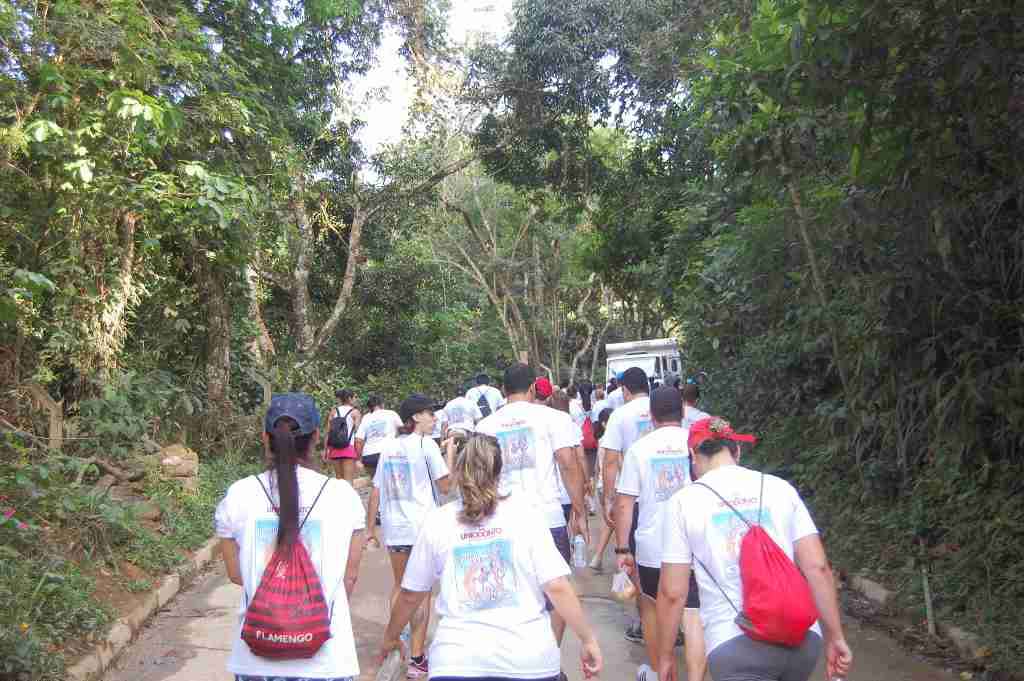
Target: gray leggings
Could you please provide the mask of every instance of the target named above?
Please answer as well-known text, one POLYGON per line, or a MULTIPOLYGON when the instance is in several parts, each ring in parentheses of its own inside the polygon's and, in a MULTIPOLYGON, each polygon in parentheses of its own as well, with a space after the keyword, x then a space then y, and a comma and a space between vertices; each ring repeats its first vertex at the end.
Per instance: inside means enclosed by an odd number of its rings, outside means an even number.
POLYGON ((814 632, 809 631, 799 647, 793 648, 756 641, 745 635, 738 636, 715 648, 708 657, 709 670, 713 681, 807 681, 813 672, 823 647, 822 639, 814 632))

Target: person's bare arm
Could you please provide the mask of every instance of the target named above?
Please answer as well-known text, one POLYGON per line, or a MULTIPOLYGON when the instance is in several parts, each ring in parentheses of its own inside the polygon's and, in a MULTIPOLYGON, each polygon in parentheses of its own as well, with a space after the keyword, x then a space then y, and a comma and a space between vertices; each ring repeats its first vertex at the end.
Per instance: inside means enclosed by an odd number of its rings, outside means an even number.
POLYGON ((555 454, 560 470, 563 483, 569 495, 573 509, 575 523, 572 529, 575 534, 581 534, 590 541, 587 525, 587 513, 584 503, 584 475, 581 464, 575 453, 575 447, 564 447, 556 450, 555 454))
POLYGON ((363 530, 356 530, 351 537, 344 581, 345 581, 346 594, 350 597, 352 596, 357 580, 365 542, 365 534, 363 530))
MULTIPOLYGON (((629 533, 632 528, 632 516, 636 497, 629 494, 617 493, 614 502, 614 511, 613 515, 616 540, 616 547, 625 547, 629 545, 629 533)), ((629 574, 633 575, 635 571, 635 557, 618 555, 620 569, 625 569, 629 574)))
POLYGON ((365 443, 362 438, 356 438, 354 441, 354 447, 356 455, 358 460, 362 460, 362 455, 365 443))
POLYGON ((617 479, 621 463, 622 453, 618 450, 604 448, 602 473, 604 492, 604 499, 606 507, 610 506, 614 498, 617 479))
POLYGON ((556 611, 580 640, 583 649, 581 654, 584 676, 589 678, 600 673, 602 666, 602 659, 600 649, 591 627, 585 616, 576 593, 566 577, 562 576, 547 582, 543 585, 543 590, 553 604, 556 611))
POLYGON ((657 632, 657 646, 660 668, 657 670, 659 681, 673 681, 677 677, 676 668, 675 642, 687 598, 691 568, 690 564, 672 563, 662 563, 659 581, 659 588, 656 604, 657 632))
POLYGON ((401 647, 400 632, 411 620, 413 614, 429 595, 431 591, 410 591, 402 588, 399 593, 392 608, 391 615, 383 637, 379 659, 383 660, 390 652, 401 647))
POLYGON ((240 562, 239 558, 240 550, 238 543, 233 539, 229 538, 221 538, 220 546, 221 553, 229 580, 236 585, 243 586, 243 581, 240 566, 240 562))
POLYGON ((366 524, 368 535, 367 541, 373 543, 379 548, 380 542, 377 531, 376 518, 379 507, 380 499, 380 491, 375 487, 373 487, 367 506, 367 515, 366 524))
POLYGON ((823 631, 828 672, 830 676, 846 676, 852 663, 852 654, 846 642, 841 622, 837 591, 832 570, 827 558, 819 535, 811 534, 796 541, 794 545, 794 557, 796 563, 808 581, 819 615, 819 619, 823 631))
POLYGON ((439 491, 443 494, 447 495, 449 491, 450 485, 450 477, 447 475, 435 481, 438 487, 439 491))

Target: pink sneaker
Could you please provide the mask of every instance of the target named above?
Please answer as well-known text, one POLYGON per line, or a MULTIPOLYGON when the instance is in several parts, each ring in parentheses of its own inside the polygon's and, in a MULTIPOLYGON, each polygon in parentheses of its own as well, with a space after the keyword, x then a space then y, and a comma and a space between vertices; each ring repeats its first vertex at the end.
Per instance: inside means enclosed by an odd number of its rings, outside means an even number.
POLYGON ((407 678, 412 679, 426 677, 428 676, 428 661, 426 656, 424 655, 421 662, 417 663, 415 660, 410 660, 407 672, 407 678))

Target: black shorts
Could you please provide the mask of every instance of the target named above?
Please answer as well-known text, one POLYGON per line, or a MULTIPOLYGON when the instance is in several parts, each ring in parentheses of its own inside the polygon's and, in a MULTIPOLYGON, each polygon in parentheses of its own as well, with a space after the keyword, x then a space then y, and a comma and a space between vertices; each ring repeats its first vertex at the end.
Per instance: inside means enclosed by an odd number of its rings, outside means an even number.
POLYGON ((388 545, 387 548, 388 552, 398 554, 410 554, 412 549, 412 545, 388 545))
MULTIPOLYGON (((658 592, 660 581, 660 568, 655 568, 639 565, 637 565, 641 592, 645 595, 652 599, 657 599, 658 592)), ((694 574, 691 570, 687 599, 685 609, 699 609, 700 605, 699 594, 694 574)))
POLYGON ((377 454, 373 454, 367 455, 362 457, 362 462, 365 468, 375 470, 378 464, 379 460, 379 453, 377 454))
MULTIPOLYGON (((549 528, 557 549, 567 564, 571 566, 571 550, 567 527, 549 528)), ((554 607, 552 602, 545 596, 545 605, 548 612, 552 611, 554 607)))
POLYGON ((562 504, 563 515, 564 515, 567 525, 570 521, 572 508, 572 503, 568 504, 562 504))

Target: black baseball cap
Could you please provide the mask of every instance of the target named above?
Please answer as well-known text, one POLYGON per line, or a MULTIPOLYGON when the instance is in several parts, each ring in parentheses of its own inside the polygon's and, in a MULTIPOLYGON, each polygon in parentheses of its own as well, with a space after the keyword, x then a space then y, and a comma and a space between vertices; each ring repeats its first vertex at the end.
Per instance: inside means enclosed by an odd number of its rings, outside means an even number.
POLYGON ((420 393, 414 393, 405 399, 401 404, 399 410, 399 415, 403 423, 407 422, 412 419, 413 415, 428 410, 434 411, 435 401, 427 396, 420 393))
POLYGON ((652 392, 650 398, 650 412, 655 421, 681 421, 683 414, 682 394, 675 387, 661 386, 652 392))

